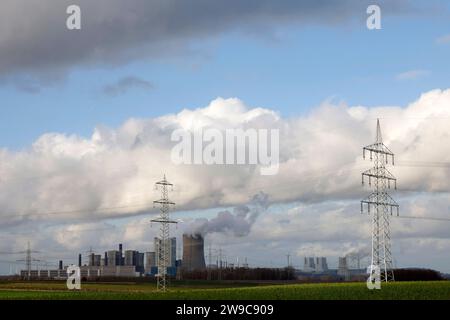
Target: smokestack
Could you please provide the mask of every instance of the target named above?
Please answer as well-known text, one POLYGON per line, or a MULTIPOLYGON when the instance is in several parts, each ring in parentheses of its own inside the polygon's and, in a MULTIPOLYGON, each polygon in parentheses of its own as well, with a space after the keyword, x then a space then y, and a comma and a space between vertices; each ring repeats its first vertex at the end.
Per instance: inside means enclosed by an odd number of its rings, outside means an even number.
POLYGON ((63 261, 61 260, 59 260, 59 270, 63 270, 63 261))
POLYGON ((124 264, 123 261, 122 249, 122 245, 120 242, 119 247, 119 258, 118 265, 122 265, 124 264))
POLYGON ((105 250, 104 257, 104 265, 107 266, 108 264, 108 260, 107 253, 105 250))
POLYGON ((195 234, 191 235, 187 234, 183 234, 183 258, 182 265, 185 270, 189 271, 198 270, 202 270, 206 269, 204 254, 204 241, 203 237, 199 234, 195 234))
POLYGON ((81 267, 82 265, 82 257, 81 252, 78 256, 78 266, 81 267))

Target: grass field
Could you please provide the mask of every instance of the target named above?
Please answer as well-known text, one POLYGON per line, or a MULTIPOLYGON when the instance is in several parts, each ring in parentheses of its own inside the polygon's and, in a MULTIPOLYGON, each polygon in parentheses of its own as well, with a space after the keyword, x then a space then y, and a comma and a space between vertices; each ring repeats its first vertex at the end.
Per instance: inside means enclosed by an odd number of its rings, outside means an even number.
POLYGON ((364 283, 302 284, 275 285, 203 283, 182 283, 174 284, 167 293, 155 292, 155 284, 137 284, 129 283, 111 284, 83 283, 81 291, 76 292, 67 290, 64 283, 42 282, 29 283, 25 282, 7 283, 0 283, 0 299, 111 299, 115 300, 134 299, 138 300, 145 299, 155 300, 160 299, 190 300, 203 299, 221 300, 225 299, 234 300, 260 300, 275 299, 288 300, 297 299, 301 300, 308 299, 334 299, 357 300, 362 299, 366 300, 379 299, 441 299, 450 300, 450 281, 443 281, 439 282, 397 282, 383 285, 381 290, 368 290, 364 283))

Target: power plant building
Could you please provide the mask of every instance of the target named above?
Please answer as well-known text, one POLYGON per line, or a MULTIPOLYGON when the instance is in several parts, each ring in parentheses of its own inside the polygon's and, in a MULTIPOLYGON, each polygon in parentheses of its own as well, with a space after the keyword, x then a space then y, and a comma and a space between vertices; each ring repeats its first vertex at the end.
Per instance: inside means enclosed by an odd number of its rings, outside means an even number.
POLYGON ((316 257, 315 270, 315 272, 321 273, 326 272, 328 271, 328 267, 326 258, 324 257, 316 257))
MULTIPOLYGON (((173 267, 175 267, 176 263, 176 239, 177 238, 173 237, 168 239, 168 243, 166 244, 169 250, 169 257, 168 266, 173 267)), ((154 239, 155 257, 155 265, 157 266, 159 261, 159 257, 160 247, 162 242, 160 238, 155 237, 154 239)))
POLYGON ((304 263, 303 272, 316 273, 327 273, 329 270, 326 257, 315 257, 317 258, 311 257, 305 257, 304 259, 304 263))
POLYGON ((89 255, 89 259, 88 266, 101 266, 101 262, 102 258, 101 255, 96 254, 92 253, 89 255))
POLYGON ((107 251, 107 266, 116 266, 120 265, 120 260, 119 251, 115 250, 109 250, 111 251, 107 251))
POLYGON ((306 272, 311 272, 315 271, 316 267, 315 266, 315 261, 314 257, 305 257, 304 260, 304 266, 303 270, 306 272))
POLYGON ((156 256, 155 252, 146 252, 145 255, 145 272, 148 273, 152 273, 152 267, 156 267, 156 256))

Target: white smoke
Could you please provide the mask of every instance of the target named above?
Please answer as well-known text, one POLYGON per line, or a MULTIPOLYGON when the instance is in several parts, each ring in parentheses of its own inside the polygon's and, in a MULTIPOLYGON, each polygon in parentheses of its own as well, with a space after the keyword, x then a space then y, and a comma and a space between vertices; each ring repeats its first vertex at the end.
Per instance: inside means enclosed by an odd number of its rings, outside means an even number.
POLYGON ((366 257, 370 255, 371 252, 369 247, 367 246, 362 246, 364 247, 360 247, 349 250, 347 252, 345 255, 345 257, 352 258, 357 258, 361 259, 366 257))
POLYGON ((237 237, 240 237, 248 235, 254 223, 259 215, 267 210, 268 206, 268 195, 262 192, 254 195, 251 200, 247 205, 241 205, 233 208, 232 212, 227 210, 219 212, 216 217, 211 219, 201 218, 196 219, 190 223, 185 233, 192 234, 200 234, 204 236, 209 233, 226 233, 231 234, 237 237))

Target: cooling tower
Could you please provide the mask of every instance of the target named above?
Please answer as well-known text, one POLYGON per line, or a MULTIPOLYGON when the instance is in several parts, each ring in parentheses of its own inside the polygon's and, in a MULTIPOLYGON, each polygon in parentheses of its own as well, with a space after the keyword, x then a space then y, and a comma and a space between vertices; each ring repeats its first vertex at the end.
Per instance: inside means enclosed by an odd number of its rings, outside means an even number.
POLYGON ((202 270, 206 269, 204 254, 204 240, 202 236, 198 234, 191 235, 185 234, 183 236, 183 258, 182 265, 183 269, 189 271, 198 270, 202 270))

